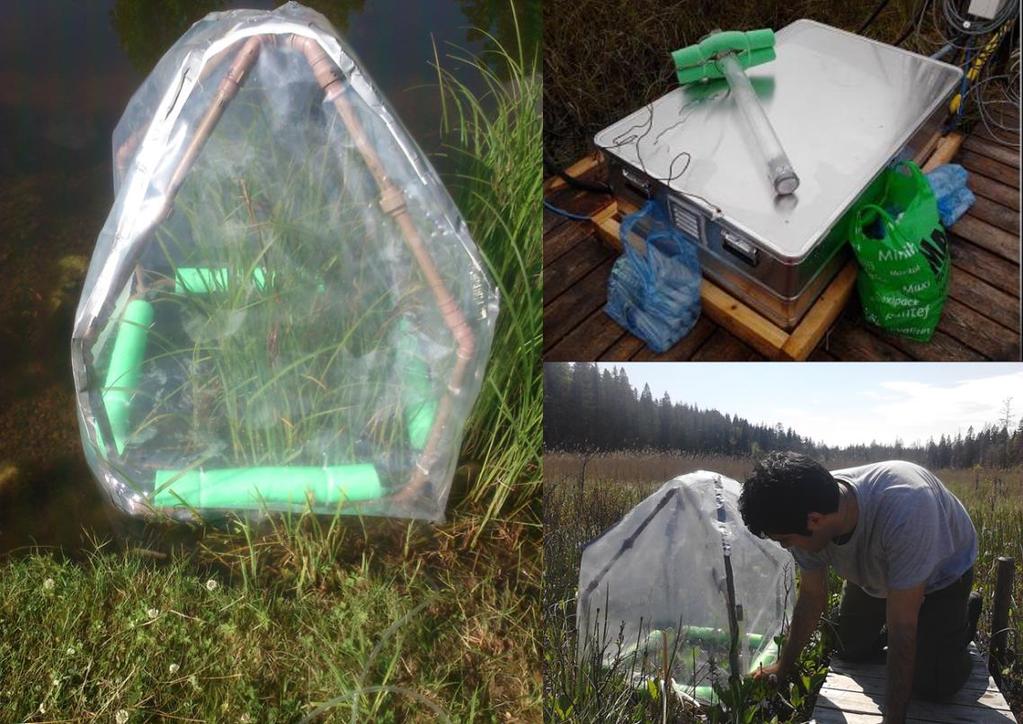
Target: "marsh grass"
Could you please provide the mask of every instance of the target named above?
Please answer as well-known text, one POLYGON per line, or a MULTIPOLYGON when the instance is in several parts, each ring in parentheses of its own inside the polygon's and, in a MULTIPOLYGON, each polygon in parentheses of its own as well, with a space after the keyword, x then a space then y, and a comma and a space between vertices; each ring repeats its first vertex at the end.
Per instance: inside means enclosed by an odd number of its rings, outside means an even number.
POLYGON ((542 422, 542 371, 540 357, 542 337, 541 239, 541 159, 543 120, 539 111, 542 89, 535 56, 527 55, 519 32, 516 47, 508 49, 492 38, 497 49, 485 58, 470 59, 456 52, 449 62, 473 64, 485 82, 486 90, 477 96, 437 61, 441 93, 444 100, 444 126, 457 139, 451 148, 461 172, 452 180, 453 193, 501 296, 501 307, 481 395, 467 425, 462 455, 480 466, 466 497, 471 504, 485 506, 487 519, 510 514, 536 504, 540 489, 542 422))
MULTIPOLYGON (((576 660, 580 634, 576 628, 576 592, 582 551, 589 542, 617 523, 626 512, 672 477, 700 469, 713 470, 740 479, 753 467, 751 459, 714 455, 650 455, 622 452, 587 457, 584 473, 584 456, 557 453, 545 455, 544 508, 544 587, 543 592, 544 712, 550 721, 661 721, 663 702, 655 688, 633 690, 626 682, 631 678, 630 661, 611 653, 611 666, 601 666, 598 658, 576 660)), ((997 556, 1011 556, 1023 562, 1023 470, 972 469, 934 471, 967 507, 978 533, 980 552, 975 567, 975 587, 986 599, 977 639, 981 651, 986 651, 990 637, 990 618, 997 556)), ((713 721, 800 721, 808 720, 827 669, 832 643, 830 625, 840 600, 842 581, 832 572, 829 582, 829 612, 800 658, 796 675, 778 690, 771 690, 746 679, 736 688, 717 691, 723 702, 702 712, 713 721)), ((1010 609, 1009 650, 1000 687, 1014 710, 1019 713, 1023 699, 1023 651, 1018 643, 1023 632, 1023 620, 1014 604, 1010 609)), ((693 712, 678 705, 672 721, 699 722, 693 712)), ((1012 600, 1018 602, 1023 594, 1023 577, 1016 575, 1012 600)), ((864 464, 862 460, 842 460, 830 467, 864 464)))

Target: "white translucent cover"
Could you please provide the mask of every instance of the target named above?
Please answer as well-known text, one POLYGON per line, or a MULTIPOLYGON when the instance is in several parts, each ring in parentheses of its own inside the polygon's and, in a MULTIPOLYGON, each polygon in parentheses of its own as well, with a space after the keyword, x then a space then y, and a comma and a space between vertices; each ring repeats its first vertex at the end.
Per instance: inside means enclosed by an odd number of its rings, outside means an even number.
POLYGON ((97 241, 76 315, 72 352, 83 444, 92 470, 119 508, 135 514, 299 509, 311 502, 315 511, 442 519, 466 420, 480 389, 497 314, 498 298, 462 218, 434 170, 326 18, 291 2, 272 12, 244 10, 211 14, 196 24, 168 51, 133 97, 114 133, 115 203, 97 241))
POLYGON ((669 481, 625 515, 620 522, 586 547, 581 558, 577 614, 581 656, 592 657, 596 651, 605 666, 618 665, 638 678, 662 673, 665 643, 676 689, 705 700, 711 699, 710 686, 717 676, 727 681, 729 666, 729 623, 724 551, 729 553, 733 573, 740 637, 740 667, 744 675, 761 663, 769 663, 778 652, 773 640, 789 622, 794 602, 792 557, 778 545, 754 536, 744 527, 738 509, 739 483, 713 472, 699 471, 669 481))

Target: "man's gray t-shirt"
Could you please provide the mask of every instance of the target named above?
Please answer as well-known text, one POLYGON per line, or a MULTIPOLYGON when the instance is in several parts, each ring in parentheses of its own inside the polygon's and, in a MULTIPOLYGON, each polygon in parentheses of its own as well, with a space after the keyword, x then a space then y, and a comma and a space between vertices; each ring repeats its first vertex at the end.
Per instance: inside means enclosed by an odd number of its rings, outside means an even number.
POLYGON ((801 569, 813 570, 831 565, 839 576, 863 588, 866 593, 877 598, 886 598, 890 589, 906 589, 925 582, 925 594, 944 588, 959 579, 974 563, 978 550, 976 532, 970 517, 961 503, 933 474, 918 465, 903 461, 888 461, 831 472, 834 478, 851 486, 859 507, 856 528, 844 544, 838 545, 831 541, 818 553, 790 549, 801 569))

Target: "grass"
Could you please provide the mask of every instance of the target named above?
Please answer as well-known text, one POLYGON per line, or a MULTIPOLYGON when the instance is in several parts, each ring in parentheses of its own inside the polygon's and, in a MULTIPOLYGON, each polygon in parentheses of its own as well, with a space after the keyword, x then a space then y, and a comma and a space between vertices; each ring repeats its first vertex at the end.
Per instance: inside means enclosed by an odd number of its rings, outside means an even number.
POLYGON ((483 58, 470 59, 456 54, 454 62, 474 64, 485 81, 487 91, 479 98, 437 63, 444 104, 444 126, 457 135, 453 150, 463 170, 453 183, 455 196, 483 253, 485 263, 500 292, 501 306, 486 377, 478 402, 468 424, 463 451, 478 463, 478 475, 466 498, 485 508, 487 517, 512 513, 536 502, 540 490, 542 422, 542 372, 541 201, 542 194, 541 153, 544 120, 539 111, 542 89, 536 57, 528 57, 516 24, 517 48, 505 48, 493 37, 497 50, 483 58))
MULTIPOLYGON (((873 0, 836 3, 819 0, 797 0, 793 2, 721 3, 708 0, 685 0, 669 3, 647 0, 613 3, 596 0, 552 0, 547 6, 544 18, 544 85, 545 151, 559 164, 566 167, 590 150, 593 134, 678 85, 669 57, 670 52, 694 43, 714 29, 745 30, 768 27, 776 30, 800 18, 809 18, 854 32, 878 4, 873 0)), ((917 3, 913 0, 894 0, 864 34, 892 43, 907 26, 917 3)), ((913 37, 903 47, 934 52, 929 38, 913 37)))
MULTIPOLYGON (((451 105, 450 125, 463 133, 456 145, 472 160, 455 184, 460 207, 503 297, 491 361, 483 374, 481 396, 467 425, 455 480, 459 501, 451 511, 452 522, 442 526, 365 517, 285 513, 216 530, 190 525, 124 523, 127 534, 115 543, 95 542, 80 561, 61 551, 17 551, 0 564, 0 711, 31 721, 75 720, 136 721, 155 719, 206 721, 539 721, 540 542, 537 521, 542 406, 539 358, 539 257, 540 120, 535 109, 541 86, 531 63, 509 55, 506 66, 516 75, 512 84, 492 83, 486 101, 445 79, 443 89, 451 105)), ((290 342, 277 335, 277 367, 266 332, 273 329, 275 311, 264 303, 254 308, 247 348, 257 359, 245 362, 281 373, 290 342)), ((288 439, 248 440, 249 415, 236 415, 239 461, 258 461, 288 439)), ((226 392, 257 369, 229 379, 209 362, 210 410, 228 405, 226 392)), ((209 341, 165 345, 165 351, 180 353, 184 368, 211 354, 209 341)), ((255 259, 240 260, 220 299, 231 305, 231 280, 244 284, 255 259)), ((239 185, 223 187, 220 199, 249 215, 244 193, 239 185)), ((212 298, 160 301, 168 311, 176 304, 221 304, 212 298)), ((315 394, 315 383, 280 404, 315 394)), ((258 214, 273 211, 273 202, 252 206, 258 214)), ((235 448, 230 425, 219 432, 235 448)), ((263 292, 249 288, 253 301, 263 292)))
MULTIPOLYGON (((575 627, 576 597, 581 553, 586 544, 617 523, 626 512, 672 477, 699 469, 711 470, 740 479, 752 468, 753 459, 715 456, 622 453, 589 457, 583 474, 583 457, 564 454, 545 455, 544 508, 544 587, 543 594, 544 710, 548 721, 661 721, 667 703, 672 721, 695 722, 700 720, 692 706, 676 701, 666 702, 656 686, 635 690, 626 684, 632 662, 620 656, 608 667, 599 665, 597 658, 576 662, 579 631, 575 627)), ((1023 559, 1023 471, 977 470, 941 470, 936 473, 965 505, 978 532, 980 552, 975 568, 975 588, 985 597, 985 610, 976 640, 984 652, 989 642, 995 559, 1002 555, 1023 559)), ((830 635, 824 622, 802 654, 795 677, 775 691, 746 679, 736 691, 721 691, 723 703, 702 711, 713 721, 799 721, 808 720, 830 659, 830 635), (729 716, 724 703, 733 702, 729 716)), ((1023 619, 1016 608, 1010 608, 1009 660, 1005 662, 1001 689, 1018 716, 1023 706, 1023 653, 1015 643, 1023 632, 1023 619)), ((841 581, 833 572, 830 577, 829 610, 834 611, 839 603, 841 581)), ((1023 594, 1023 580, 1017 574, 1013 594, 1014 602, 1023 594)), ((844 460, 832 467, 860 464, 866 461, 844 460)))
POLYGON ((537 719, 533 632, 540 622, 533 600, 540 573, 527 524, 498 522, 479 533, 482 556, 465 556, 463 540, 477 534, 470 523, 440 531, 412 523, 362 532, 306 514, 227 534, 205 535, 190 553, 155 554, 149 550, 98 545, 82 563, 43 553, 12 559, 3 564, 4 585, 0 587, 0 623, 7 634, 0 641, 0 709, 20 721, 111 720, 123 710, 132 722, 156 718, 219 721, 297 721, 319 710, 330 716, 315 721, 467 721, 500 718, 537 719))

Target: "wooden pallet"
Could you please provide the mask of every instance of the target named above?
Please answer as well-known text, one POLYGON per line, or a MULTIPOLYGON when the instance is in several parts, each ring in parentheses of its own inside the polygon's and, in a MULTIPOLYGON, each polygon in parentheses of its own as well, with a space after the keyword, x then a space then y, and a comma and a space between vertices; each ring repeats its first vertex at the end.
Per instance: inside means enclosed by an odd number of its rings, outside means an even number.
MULTIPOLYGON (((823 290, 795 328, 790 331, 778 325, 709 279, 704 279, 701 289, 701 313, 759 354, 771 360, 792 361, 806 361, 842 312, 854 292, 858 268, 855 260, 850 259, 823 290)), ((591 216, 597 237, 618 253, 622 251, 619 228, 622 217, 636 209, 615 199, 591 216)), ((963 134, 953 133, 943 137, 934 135, 914 158, 926 171, 948 162, 955 156, 964 140, 963 134)), ((583 163, 573 167, 569 173, 579 175, 593 168, 592 164, 601 162, 599 158, 586 158, 583 163)), ((560 188, 559 183, 551 183, 550 190, 560 188)))
MULTIPOLYGON (((887 672, 885 664, 851 664, 835 659, 820 691, 812 719, 818 724, 879 724, 882 720, 881 711, 884 705, 887 672)), ((972 673, 963 688, 947 701, 933 703, 916 700, 910 701, 906 721, 912 724, 933 723, 1007 724, 1017 721, 1005 699, 989 674, 987 663, 971 642, 970 653, 973 663, 972 673)))

